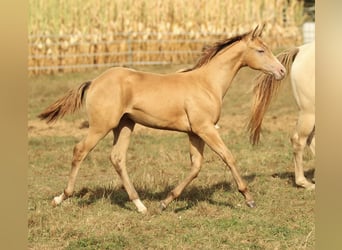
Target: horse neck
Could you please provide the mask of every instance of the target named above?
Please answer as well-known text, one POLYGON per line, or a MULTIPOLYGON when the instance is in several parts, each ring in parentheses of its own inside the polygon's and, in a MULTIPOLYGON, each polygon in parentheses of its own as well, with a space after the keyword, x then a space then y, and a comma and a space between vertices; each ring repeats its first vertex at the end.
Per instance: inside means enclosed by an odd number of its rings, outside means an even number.
POLYGON ((242 58, 245 50, 245 45, 241 42, 237 42, 220 52, 212 59, 206 65, 202 66, 203 73, 208 82, 216 93, 223 98, 227 92, 233 80, 240 68, 244 66, 242 62, 242 58))

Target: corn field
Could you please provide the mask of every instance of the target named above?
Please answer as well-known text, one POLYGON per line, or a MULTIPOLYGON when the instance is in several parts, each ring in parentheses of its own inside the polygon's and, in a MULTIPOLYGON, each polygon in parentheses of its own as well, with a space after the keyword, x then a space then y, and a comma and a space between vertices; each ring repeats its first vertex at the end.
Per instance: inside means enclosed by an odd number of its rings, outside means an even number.
POLYGON ((30 74, 53 74, 59 72, 71 72, 80 71, 92 67, 106 67, 119 65, 150 64, 166 64, 170 63, 183 64, 194 63, 199 55, 203 46, 218 40, 249 31, 257 25, 265 22, 264 39, 273 49, 297 45, 302 42, 301 26, 306 17, 303 12, 303 1, 271 0, 233 0, 229 1, 215 0, 153 0, 71 0, 29 0, 29 25, 28 29, 29 47, 29 56, 28 65, 30 74))

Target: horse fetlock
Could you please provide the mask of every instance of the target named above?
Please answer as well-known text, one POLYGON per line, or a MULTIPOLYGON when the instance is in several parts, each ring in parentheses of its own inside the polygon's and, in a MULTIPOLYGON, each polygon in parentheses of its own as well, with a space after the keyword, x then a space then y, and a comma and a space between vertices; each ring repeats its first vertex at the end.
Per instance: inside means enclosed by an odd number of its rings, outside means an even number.
POLYGON ((67 187, 63 192, 64 196, 65 200, 66 199, 73 195, 73 187, 71 190, 71 187, 69 191, 67 187))
POLYGON ((160 207, 161 211, 165 210, 167 207, 166 203, 163 201, 160 202, 160 207))
POLYGON ((242 187, 238 188, 239 192, 245 197, 246 204, 251 208, 254 208, 256 205, 254 200, 252 196, 249 192, 247 186, 242 187))
POLYGON ((175 199, 171 191, 170 193, 166 199, 165 199, 160 202, 160 206, 161 210, 165 210, 170 203, 175 199))
POLYGON ((241 186, 239 186, 238 189, 238 191, 242 194, 247 198, 247 195, 249 195, 248 191, 249 193, 247 186, 245 185, 241 186))

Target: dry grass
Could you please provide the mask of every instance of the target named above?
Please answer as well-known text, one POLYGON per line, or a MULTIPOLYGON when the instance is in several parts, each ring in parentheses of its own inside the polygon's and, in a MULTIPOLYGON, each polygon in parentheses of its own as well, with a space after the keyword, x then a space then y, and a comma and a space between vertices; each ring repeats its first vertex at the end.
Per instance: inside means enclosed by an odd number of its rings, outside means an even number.
MULTIPOLYGON (((171 63, 192 63, 205 43, 243 33, 264 22, 267 24, 264 34, 266 40, 272 48, 293 46, 302 42, 301 25, 304 19, 302 1, 271 0, 243 1, 195 0, 184 1, 178 0, 155 1, 141 0, 124 0, 116 1, 90 0, 82 1, 52 0, 48 1, 38 0, 30 0, 29 37, 29 66, 59 66, 97 64, 126 64, 132 61, 163 61, 171 63), (114 52, 120 53, 115 55, 109 54, 114 52), (155 53, 144 53, 151 50, 155 53), (180 50, 183 53, 173 53, 180 50)), ((45 73, 68 72, 82 69, 66 69, 31 70, 31 74, 45 73)))
MULTIPOLYGON (((41 123, 35 117, 41 110, 72 86, 98 75, 97 72, 51 76, 31 77, 29 84, 29 127, 28 205, 29 249, 314 249, 315 243, 314 205, 315 201, 314 192, 308 192, 294 186, 294 181, 291 146, 289 140, 290 134, 295 125, 296 109, 289 85, 284 86, 265 118, 263 137, 258 147, 253 147, 249 144, 244 121, 248 118, 251 96, 251 81, 255 75, 255 71, 243 69, 237 76, 225 99, 220 124, 220 134, 237 159, 239 169, 249 185, 257 203, 257 209, 250 209, 244 205, 243 198, 237 191, 231 175, 216 155, 206 148, 204 166, 199 176, 184 192, 179 199, 170 204, 166 211, 159 212, 159 201, 189 172, 188 145, 186 136, 180 133, 150 130, 141 128, 134 132, 128 154, 128 165, 130 176, 149 211, 147 215, 138 214, 122 188, 118 177, 108 160, 113 136, 109 134, 91 153, 82 165, 76 184, 75 196, 66 201, 60 207, 52 208, 50 202, 53 196, 60 193, 65 185, 70 166, 73 145, 84 136, 87 130, 77 128, 85 118, 84 113, 68 117, 52 126, 41 123)), ((306 157, 307 174, 312 177, 313 159, 306 157)), ((178 69, 173 67, 157 69, 145 67, 149 71, 164 72, 178 69)))
POLYGON ((289 1, 283 0, 231 1, 209 0, 190 0, 186 2, 179 0, 147 1, 149 0, 117 0, 119 1, 89 0, 84 1, 78 0, 71 1, 63 0, 53 0, 49 1, 37 0, 30 0, 29 34, 71 34, 80 32, 86 34, 93 34, 99 32, 140 32, 151 31, 181 33, 190 31, 215 32, 230 31, 229 27, 233 27, 241 31, 245 29, 247 25, 264 21, 271 21, 280 25, 284 23, 283 18, 287 19, 286 24, 291 25, 295 25, 303 21, 302 4, 300 1, 289 1), (285 17, 283 14, 283 8, 285 8, 285 17))

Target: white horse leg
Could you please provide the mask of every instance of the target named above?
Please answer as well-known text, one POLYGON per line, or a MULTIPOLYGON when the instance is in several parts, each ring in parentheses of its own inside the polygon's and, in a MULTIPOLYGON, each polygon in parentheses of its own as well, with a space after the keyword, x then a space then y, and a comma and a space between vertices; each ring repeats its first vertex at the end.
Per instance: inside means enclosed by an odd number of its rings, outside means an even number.
POLYGON ((114 130, 114 145, 111 154, 110 158, 113 165, 116 171, 120 177, 122 182, 125 189, 128 194, 129 198, 135 205, 139 213, 146 213, 147 209, 141 201, 134 187, 129 178, 126 167, 126 153, 129 145, 131 133, 132 133, 135 123, 128 119, 123 118, 120 122, 119 126, 114 130))
POLYGON ((296 130, 292 138, 291 138, 293 149, 294 156, 295 174, 295 181, 298 186, 303 187, 309 190, 315 189, 315 184, 308 181, 304 175, 303 164, 303 155, 304 149, 307 144, 307 140, 314 127, 315 121, 315 116, 310 114, 300 114, 298 120, 296 130))

